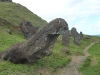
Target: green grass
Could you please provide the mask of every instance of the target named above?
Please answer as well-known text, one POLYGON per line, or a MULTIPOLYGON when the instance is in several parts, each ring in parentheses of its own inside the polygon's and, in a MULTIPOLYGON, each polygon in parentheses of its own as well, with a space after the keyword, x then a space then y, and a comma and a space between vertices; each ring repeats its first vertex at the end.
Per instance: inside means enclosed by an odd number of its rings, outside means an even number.
MULTIPOLYGON (((84 66, 84 64, 88 63, 86 62, 88 60, 85 61, 82 67, 82 68, 86 68, 82 70, 81 70, 84 75, 100 75, 100 42, 98 43, 97 43, 94 45, 89 49, 89 53, 91 54, 91 58, 88 59, 92 60, 94 58, 96 59, 94 60, 93 61, 96 62, 94 61, 98 62, 94 64, 96 65, 93 65, 91 64, 92 62, 91 60, 88 64, 88 66, 84 66)), ((95 37, 94 36, 94 38, 95 38, 95 37)), ((97 40, 97 37, 96 38, 97 40)), ((100 39, 100 38, 99 37, 99 39, 100 39)))
POLYGON ((90 66, 91 61, 91 57, 89 56, 84 62, 84 63, 80 69, 80 71, 82 71, 86 69, 86 68, 90 66))
MULTIPOLYGON (((84 47, 88 45, 92 40, 88 40, 84 38, 83 42, 82 40, 81 42, 81 46, 78 46, 73 43, 73 38, 71 38, 70 49, 71 55, 68 55, 62 52, 61 53, 61 49, 65 47, 65 46, 62 45, 62 40, 61 42, 62 36, 59 36, 54 47, 53 54, 48 57, 45 57, 37 61, 38 62, 32 65, 26 64, 15 64, 5 61, 0 61, 0 75, 12 75, 10 74, 23 75, 21 74, 26 75, 31 75, 29 74, 34 75, 35 75, 35 71, 39 70, 40 69, 45 68, 49 70, 50 72, 54 72, 55 71, 59 68, 61 68, 65 66, 66 66, 66 65, 70 60, 70 56, 73 55, 79 55, 77 54, 78 52, 80 56, 81 55, 83 55, 82 51, 84 48, 84 47), (86 42, 87 41, 89 42, 86 42)), ((1 34, 0 39, 0 51, 2 51, 14 44, 18 43, 19 42, 24 41, 24 39, 23 35, 15 33, 17 34, 14 34, 14 33, 11 35, 6 32, 1 28, 0 31, 0 36, 1 34)))
MULTIPOLYGON (((33 13, 28 10, 28 9, 23 6, 22 6, 19 4, 12 3, 8 2, 0 2, 0 25, 1 23, 0 28, 0 52, 10 47, 10 46, 19 42, 25 41, 25 40, 22 34, 15 28, 12 27, 18 27, 20 23, 24 20, 28 20, 28 21, 32 22, 33 25, 38 26, 41 28, 42 27, 46 24, 47 24, 47 22, 43 20, 39 17, 33 13), (11 31, 12 29, 12 35, 9 34, 8 31, 11 31)), ((65 55, 67 54, 60 53, 60 50, 64 47, 59 40, 60 40, 59 38, 55 46, 53 54, 48 57, 46 57, 37 61, 38 62, 33 65, 25 64, 15 64, 5 61, 0 60, 0 75, 12 75, 10 74, 15 75, 13 74, 20 75, 35 75, 35 71, 44 67, 48 69, 48 70, 55 71, 58 67, 62 67, 66 66, 66 63, 68 63, 70 59, 70 58, 65 55)))
MULTIPOLYGON (((5 61, 1 61, 0 64, 0 75, 4 75, 2 74, 7 75, 14 74, 19 75, 23 74, 28 75, 32 74, 34 75, 36 70, 38 70, 44 68, 48 69, 50 72, 54 72, 55 71, 59 68, 61 68, 65 66, 66 66, 66 65, 70 60, 70 56, 73 55, 77 55, 77 54, 79 51, 82 56, 82 51, 87 44, 88 45, 91 41, 90 39, 89 41, 86 39, 82 41, 81 40, 81 45, 83 46, 77 46, 72 42, 73 38, 71 38, 70 48, 71 54, 72 55, 68 55, 62 52, 61 53, 61 49, 65 47, 66 46, 63 46, 61 41, 62 37, 61 35, 57 40, 55 45, 54 48, 53 54, 48 57, 45 57, 37 61, 38 62, 33 65, 25 64, 15 64, 5 61), (85 45, 83 45, 84 43, 85 45), (86 42, 87 41, 89 42, 86 42)), ((13 44, 23 41, 24 41, 23 36, 18 34, 13 34, 11 35, 5 32, 1 29, 0 30, 0 36, 1 34, 0 41, 0 51, 3 51, 4 50, 13 44)))
MULTIPOLYGON (((58 41, 60 41, 59 39, 56 44, 60 46, 61 45, 61 46, 59 49, 58 46, 55 46, 55 50, 54 50, 53 54, 48 57, 43 58, 37 61, 37 63, 34 63, 36 64, 30 66, 29 64, 24 65, 22 64, 15 64, 5 61, 0 61, 0 75, 9 75, 14 74, 19 75, 24 74, 26 75, 35 74, 35 71, 44 67, 45 68, 46 68, 51 71, 52 71, 52 72, 57 70, 57 68, 67 66, 65 65, 69 62, 70 58, 66 56, 68 55, 61 53, 60 54, 60 49, 64 48, 63 47, 61 44, 62 43, 58 41)), ((10 46, 19 42, 24 41, 23 36, 18 34, 15 34, 11 35, 7 33, 2 30, 0 30, 0 36, 1 34, 0 41, 0 51, 2 51, 9 47, 10 46)))
POLYGON ((41 69, 41 67, 39 63, 33 64, 35 65, 22 64, 14 64, 10 62, 6 61, 2 61, 1 63, 0 61, 0 75, 35 75, 35 71, 39 69, 41 69))
POLYGON ((66 65, 70 60, 70 58, 65 55, 67 54, 59 53, 54 53, 48 57, 46 57, 42 59, 41 59, 36 63, 40 64, 40 66, 50 69, 53 71, 56 71, 58 69, 56 68, 61 68, 65 66, 66 66, 66 65))
POLYGON ((82 71, 83 75, 100 75, 100 64, 98 64, 97 65, 86 67, 88 68, 84 68, 86 69, 82 71))
POLYGON ((62 44, 62 40, 61 42, 62 36, 60 35, 57 40, 54 47, 54 52, 60 52, 62 48, 66 47, 63 45, 62 44))
POLYGON ((64 55, 59 55, 58 57, 58 54, 53 54, 49 57, 46 57, 42 59, 41 58, 38 62, 37 60, 37 63, 33 65, 23 64, 25 65, 21 64, 15 64, 5 61, 0 62, 0 75, 9 75, 13 74, 20 75, 24 74, 25 75, 31 75, 35 74, 35 71, 41 69, 42 68, 46 68, 51 71, 52 71, 52 72, 57 70, 57 68, 62 67, 67 65, 65 64, 69 62, 69 58, 65 58, 64 55))
POLYGON ((30 21, 34 26, 39 26, 40 28, 47 24, 47 22, 35 14, 33 13, 25 7, 19 4, 14 3, 10 2, 0 2, 0 20, 1 24, 5 27, 18 26, 19 26, 20 23, 24 20, 30 21))
POLYGON ((0 51, 4 50, 10 46, 19 42, 24 41, 23 36, 15 34, 13 34, 11 35, 6 32, 4 32, 0 27, 0 51), (17 36, 16 37, 16 35, 17 35, 17 36), (19 38, 19 36, 20 36, 20 37, 19 38))
MULTIPOLYGON (((47 68, 48 70, 52 71, 52 72, 57 70, 57 68, 67 66, 65 65, 69 62, 70 58, 66 56, 68 55, 61 53, 57 51, 56 51, 58 48, 58 47, 56 47, 54 52, 53 54, 48 57, 43 58, 37 61, 37 63, 34 63, 36 64, 29 66, 31 65, 25 64, 27 65, 23 64, 25 65, 21 64, 15 64, 5 61, 0 61, 0 75, 9 75, 13 74, 20 75, 22 74, 29 75, 35 74, 35 71, 42 68, 43 67, 47 68)), ((15 36, 15 34, 13 35, 7 34, 9 33, 3 32, 1 29, 0 31, 0 36, 1 34, 0 41, 0 51, 3 51, 4 50, 13 44, 23 41, 24 41, 23 36, 22 36, 18 37, 20 36, 16 34, 15 36)), ((61 43, 57 41, 58 45, 62 44, 61 43)), ((62 45, 61 48, 58 49, 60 50, 62 47, 62 45)))
POLYGON ((83 49, 90 44, 93 40, 89 39, 86 39, 86 36, 84 36, 83 40, 80 41, 80 46, 78 46, 74 44, 74 40, 72 36, 70 39, 70 45, 71 55, 83 55, 83 49))

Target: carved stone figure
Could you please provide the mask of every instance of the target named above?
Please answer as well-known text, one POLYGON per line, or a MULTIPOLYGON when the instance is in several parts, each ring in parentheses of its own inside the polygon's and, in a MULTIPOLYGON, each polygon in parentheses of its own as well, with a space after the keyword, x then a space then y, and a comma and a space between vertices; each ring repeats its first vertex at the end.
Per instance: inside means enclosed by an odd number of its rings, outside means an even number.
POLYGON ((62 44, 69 47, 70 38, 69 31, 70 30, 66 30, 64 34, 62 36, 62 44))
POLYGON ((80 34, 77 32, 75 27, 74 26, 71 30, 72 37, 74 37, 74 43, 79 46, 80 46, 80 34))
POLYGON ((63 34, 67 29, 68 31, 68 25, 64 19, 58 18, 56 19, 55 19, 50 22, 42 29, 29 39, 25 41, 18 44, 12 46, 6 50, 0 53, 0 56, 2 59, 10 61, 14 63, 33 63, 37 61, 37 60, 46 56, 48 56, 52 54, 53 48, 57 38, 60 34, 63 34))
POLYGON ((80 40, 84 39, 83 38, 83 34, 84 33, 80 32, 80 40))
POLYGON ((33 26, 31 22, 26 21, 22 21, 24 22, 21 22, 20 27, 21 30, 24 35, 25 39, 28 39, 32 36, 38 31, 38 27, 33 26))
POLYGON ((67 47, 61 50, 64 50, 65 53, 69 53, 70 51, 70 44, 69 46, 70 42, 70 34, 68 29, 66 32, 65 30, 65 32, 62 36, 62 44, 66 46, 67 47))

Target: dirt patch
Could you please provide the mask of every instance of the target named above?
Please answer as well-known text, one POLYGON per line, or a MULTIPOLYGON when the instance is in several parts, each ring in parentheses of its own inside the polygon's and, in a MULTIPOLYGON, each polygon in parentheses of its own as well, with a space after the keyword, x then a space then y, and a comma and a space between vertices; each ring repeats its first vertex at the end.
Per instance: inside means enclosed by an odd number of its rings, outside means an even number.
POLYGON ((44 68, 42 68, 36 71, 35 72, 36 75, 51 75, 48 69, 44 68))
POLYGON ((79 65, 82 65, 84 60, 87 58, 84 56, 72 56, 72 60, 64 69, 60 75, 82 75, 78 70, 78 68, 82 67, 79 65))

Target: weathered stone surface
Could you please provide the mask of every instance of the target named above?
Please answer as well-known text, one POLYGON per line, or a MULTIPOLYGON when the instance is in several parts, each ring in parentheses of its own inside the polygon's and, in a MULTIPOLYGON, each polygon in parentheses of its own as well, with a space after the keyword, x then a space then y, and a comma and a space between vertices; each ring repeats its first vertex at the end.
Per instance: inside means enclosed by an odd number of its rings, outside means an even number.
POLYGON ((63 52, 68 53, 70 52, 70 44, 69 46, 70 42, 70 35, 69 30, 66 30, 64 34, 62 36, 62 44, 66 46, 66 48, 62 49, 63 52))
POLYGON ((74 26, 71 30, 71 33, 74 38, 74 43, 79 46, 80 46, 80 34, 77 32, 75 27, 74 26))
POLYGON ((12 0, 11 0, 0 0, 2 2, 7 2, 5 1, 12 2, 12 0))
POLYGON ((80 32, 80 40, 83 40, 83 34, 84 33, 80 32))
POLYGON ((36 34, 37 30, 38 32, 38 27, 33 26, 31 22, 26 21, 22 21, 24 22, 21 22, 20 27, 21 30, 24 35, 25 39, 28 39, 35 34, 36 34))
POLYGON ((70 44, 69 46, 70 42, 70 35, 69 30, 66 30, 64 34, 62 36, 62 44, 66 46, 68 48, 64 50, 66 50, 66 52, 70 51, 70 44))
POLYGON ((24 42, 22 42, 18 44, 12 46, 6 50, 0 53, 0 57, 3 59, 10 61, 14 63, 32 63, 37 62, 35 61, 46 56, 48 56, 52 54, 53 48, 57 38, 60 34, 63 34, 67 29, 68 31, 68 25, 64 19, 58 18, 56 19, 55 19, 48 23, 45 27, 35 34, 35 36, 33 36, 29 39, 24 42))

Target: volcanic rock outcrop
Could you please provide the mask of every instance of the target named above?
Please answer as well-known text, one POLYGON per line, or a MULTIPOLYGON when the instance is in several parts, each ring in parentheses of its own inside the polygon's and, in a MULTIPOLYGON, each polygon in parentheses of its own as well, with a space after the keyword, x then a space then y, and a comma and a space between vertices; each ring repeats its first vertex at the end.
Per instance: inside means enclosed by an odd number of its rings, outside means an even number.
POLYGON ((24 22, 21 22, 20 27, 21 30, 24 35, 25 39, 28 39, 35 34, 36 34, 37 30, 38 32, 38 27, 33 26, 31 22, 26 21, 22 21, 24 22))
POLYGON ((64 19, 58 18, 56 19, 55 19, 50 22, 42 29, 29 39, 25 41, 18 44, 12 46, 6 50, 0 53, 0 56, 2 59, 10 61, 14 63, 33 63, 37 61, 37 60, 46 56, 48 56, 52 54, 53 48, 57 38, 60 34, 63 34, 67 29, 68 31, 68 25, 67 23, 64 19))
POLYGON ((75 27, 74 26, 71 30, 72 37, 74 38, 74 43, 79 46, 80 46, 80 34, 77 32, 75 27))

